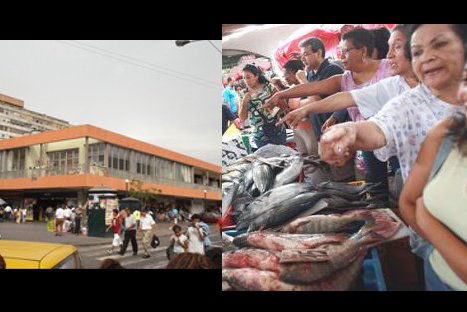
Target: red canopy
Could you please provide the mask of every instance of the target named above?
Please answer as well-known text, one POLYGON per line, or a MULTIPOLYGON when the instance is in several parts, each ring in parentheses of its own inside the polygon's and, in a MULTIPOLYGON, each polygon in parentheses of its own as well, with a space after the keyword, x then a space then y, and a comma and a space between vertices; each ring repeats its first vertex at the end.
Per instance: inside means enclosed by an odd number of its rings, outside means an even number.
POLYGON ((325 46, 326 52, 326 57, 331 57, 338 58, 337 48, 340 41, 342 32, 346 32, 356 27, 362 27, 366 29, 371 29, 385 27, 392 30, 397 24, 347 24, 345 25, 330 25, 328 28, 325 24, 323 27, 314 29, 303 35, 297 36, 292 34, 282 45, 277 48, 274 54, 274 59, 280 67, 282 69, 285 63, 290 60, 297 57, 300 53, 299 43, 306 38, 316 37, 322 40, 325 46))

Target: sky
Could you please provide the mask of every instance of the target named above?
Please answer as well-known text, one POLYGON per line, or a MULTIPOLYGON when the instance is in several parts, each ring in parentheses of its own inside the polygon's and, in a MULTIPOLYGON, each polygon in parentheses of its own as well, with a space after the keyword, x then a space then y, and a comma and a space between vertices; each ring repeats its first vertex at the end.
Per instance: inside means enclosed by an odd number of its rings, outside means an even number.
POLYGON ((221 107, 219 103, 221 95, 221 40, 199 40, 178 48, 173 40, 149 40, 145 41, 109 40, 0 40, 0 93, 23 100, 25 108, 67 121, 73 125, 89 124, 215 164, 221 165, 220 125, 221 107))

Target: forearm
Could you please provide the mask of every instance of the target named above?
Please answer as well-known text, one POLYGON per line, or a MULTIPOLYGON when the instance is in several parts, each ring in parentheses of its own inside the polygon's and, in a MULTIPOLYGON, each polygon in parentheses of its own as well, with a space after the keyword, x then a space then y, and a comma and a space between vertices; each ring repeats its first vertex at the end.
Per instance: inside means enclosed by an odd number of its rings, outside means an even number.
POLYGON ((357 134, 356 141, 354 147, 355 150, 373 151, 386 145, 386 139, 384 134, 380 128, 374 123, 369 121, 361 121, 355 123, 357 130, 357 134))
POLYGON ((423 233, 423 232, 419 227, 416 221, 416 199, 414 200, 403 191, 401 194, 399 202, 399 207, 402 218, 406 224, 410 226, 418 235, 425 239, 427 239, 423 233))
POLYGON ((308 113, 323 113, 339 111, 355 105, 355 103, 352 97, 349 92, 340 92, 321 100, 313 102, 308 103, 306 107, 308 113))
POLYGON ((310 82, 298 85, 283 91, 279 92, 280 98, 284 99, 291 98, 296 98, 308 96, 319 95, 326 95, 333 94, 340 91, 340 77, 331 77, 331 78, 321 81, 310 82))
POLYGON ((450 267, 464 283, 467 283, 467 247, 466 243, 461 240, 445 227, 441 225, 439 230, 433 231, 427 231, 426 234, 427 238, 433 245, 443 257, 450 267))
POLYGON ((242 103, 239 108, 239 117, 243 123, 248 117, 248 103, 249 101, 244 98, 244 101, 243 99, 242 103))

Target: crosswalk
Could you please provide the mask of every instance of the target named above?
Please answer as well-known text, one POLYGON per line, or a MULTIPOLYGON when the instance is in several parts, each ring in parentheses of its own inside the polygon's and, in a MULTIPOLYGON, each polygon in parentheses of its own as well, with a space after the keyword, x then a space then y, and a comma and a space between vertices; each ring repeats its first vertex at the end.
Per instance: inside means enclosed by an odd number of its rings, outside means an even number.
MULTIPOLYGON (((78 246, 77 248, 83 262, 85 268, 99 268, 101 262, 105 259, 110 258, 118 260, 123 267, 130 269, 162 269, 166 268, 168 261, 166 254, 166 250, 169 245, 169 241, 170 237, 160 237, 160 245, 155 249, 150 247, 149 251, 150 257, 146 259, 141 257, 144 255, 144 250, 142 246, 142 241, 138 239, 138 255, 133 257, 132 253, 131 242, 129 245, 126 252, 123 256, 119 255, 117 249, 115 249, 115 254, 109 255, 106 251, 110 249, 111 244, 87 246, 78 246)), ((212 247, 221 247, 221 241, 219 235, 211 235, 210 238, 212 242, 212 247)))

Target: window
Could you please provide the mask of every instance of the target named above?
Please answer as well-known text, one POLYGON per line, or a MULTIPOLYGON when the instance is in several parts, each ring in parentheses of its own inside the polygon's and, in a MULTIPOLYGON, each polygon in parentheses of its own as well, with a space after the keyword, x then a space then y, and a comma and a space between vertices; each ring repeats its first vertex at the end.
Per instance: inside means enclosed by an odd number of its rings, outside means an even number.
POLYGON ((122 171, 129 171, 129 157, 130 151, 127 149, 121 148, 116 146, 110 145, 109 148, 109 162, 108 167, 122 171))
POLYGON ((192 183, 193 181, 192 172, 192 168, 189 166, 178 163, 175 163, 175 178, 176 180, 188 183, 192 183))
POLYGON ((173 161, 168 160, 160 158, 156 158, 156 172, 159 178, 172 179, 174 179, 173 168, 173 161))
POLYGON ((12 151, 13 155, 12 167, 12 171, 23 170, 25 169, 25 157, 26 149, 24 148, 20 149, 17 149, 12 151))
POLYGON ((138 174, 151 175, 151 162, 152 156, 150 155, 145 154, 137 152, 135 153, 136 167, 136 171, 138 174))
POLYGON ((88 154, 89 159, 89 163, 94 163, 98 165, 99 166, 104 166, 104 156, 105 144, 103 143, 96 143, 98 144, 93 144, 89 145, 89 152, 88 150, 89 156, 88 154))
POLYGON ((51 152, 47 153, 49 162, 49 164, 55 173, 67 174, 71 171, 79 171, 79 149, 70 149, 70 150, 51 152))

